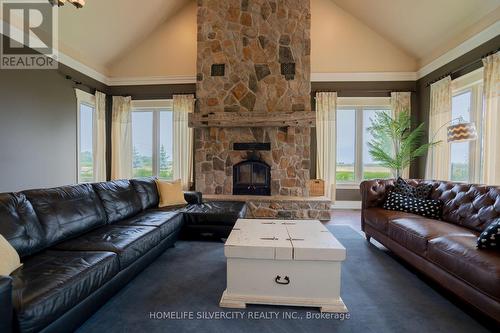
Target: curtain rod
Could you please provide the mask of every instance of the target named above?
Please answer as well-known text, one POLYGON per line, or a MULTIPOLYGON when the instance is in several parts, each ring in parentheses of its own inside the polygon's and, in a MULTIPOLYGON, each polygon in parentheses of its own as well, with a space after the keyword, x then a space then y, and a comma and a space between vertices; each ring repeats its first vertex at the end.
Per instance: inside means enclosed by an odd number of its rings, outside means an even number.
POLYGON ((65 79, 68 80, 69 80, 74 83, 75 87, 82 86, 88 88, 92 91, 98 91, 98 89, 92 86, 85 84, 80 81, 75 80, 74 78, 69 75, 65 75, 65 79))
POLYGON ((500 47, 495 50, 491 51, 480 57, 480 59, 477 59, 466 64, 462 66, 435 79, 429 82, 426 86, 427 87, 447 77, 448 76, 453 76, 467 68, 477 64, 482 64, 482 60, 487 57, 496 53, 500 51, 500 47))

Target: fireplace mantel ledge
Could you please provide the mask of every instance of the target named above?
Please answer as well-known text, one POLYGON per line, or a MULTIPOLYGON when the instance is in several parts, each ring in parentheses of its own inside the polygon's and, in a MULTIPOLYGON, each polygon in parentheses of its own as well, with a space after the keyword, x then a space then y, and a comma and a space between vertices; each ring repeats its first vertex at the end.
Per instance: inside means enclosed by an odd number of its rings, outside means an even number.
POLYGON ((315 127, 316 123, 316 113, 312 111, 294 111, 292 112, 229 112, 193 113, 189 114, 189 127, 193 128, 228 127, 234 128, 239 127, 315 127))

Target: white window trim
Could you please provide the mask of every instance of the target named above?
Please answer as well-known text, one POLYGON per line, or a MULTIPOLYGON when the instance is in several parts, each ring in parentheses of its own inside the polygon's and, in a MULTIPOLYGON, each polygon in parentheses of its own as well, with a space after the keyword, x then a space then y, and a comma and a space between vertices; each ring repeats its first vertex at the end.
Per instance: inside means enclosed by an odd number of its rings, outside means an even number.
MULTIPOLYGON (((475 123, 478 136, 477 140, 469 142, 469 178, 467 181, 471 183, 481 183, 482 171, 481 165, 482 155, 481 144, 482 140, 483 114, 483 68, 477 69, 452 81, 452 97, 454 97, 467 92, 471 92, 470 117, 470 121, 475 123)), ((450 176, 452 166, 450 162, 450 176)))
POLYGON ((173 112, 173 99, 159 99, 157 100, 135 100, 131 101, 132 112, 153 112, 153 126, 152 131, 153 139, 152 143, 153 147, 152 166, 152 170, 153 176, 159 176, 160 166, 160 162, 159 158, 160 152, 160 111, 168 111, 173 112))
MULTIPOLYGON (((77 183, 81 183, 80 172, 80 157, 81 141, 80 124, 81 120, 80 113, 80 105, 83 104, 90 106, 94 109, 94 113, 93 118, 95 122, 95 108, 96 100, 95 95, 86 92, 75 88, 75 93, 77 101, 76 105, 77 123, 77 141, 76 164, 77 168, 76 175, 77 183)), ((95 140, 96 133, 95 132, 95 126, 93 126, 93 140, 95 140)))
POLYGON ((337 102, 337 110, 342 109, 355 109, 355 163, 354 167, 355 177, 355 181, 346 181, 348 182, 337 181, 336 186, 339 189, 358 189, 360 184, 363 180, 363 149, 362 145, 363 139, 363 110, 377 109, 376 110, 384 109, 391 110, 390 97, 340 97, 337 102))

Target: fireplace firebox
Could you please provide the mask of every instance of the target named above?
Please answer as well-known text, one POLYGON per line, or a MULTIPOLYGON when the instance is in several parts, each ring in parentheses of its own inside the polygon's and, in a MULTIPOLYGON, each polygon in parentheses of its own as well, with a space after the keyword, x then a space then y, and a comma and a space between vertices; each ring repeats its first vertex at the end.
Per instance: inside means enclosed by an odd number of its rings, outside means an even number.
POLYGON ((269 165, 260 160, 250 159, 241 162, 233 166, 233 195, 264 195, 271 196, 271 180, 270 173, 271 169, 269 165))

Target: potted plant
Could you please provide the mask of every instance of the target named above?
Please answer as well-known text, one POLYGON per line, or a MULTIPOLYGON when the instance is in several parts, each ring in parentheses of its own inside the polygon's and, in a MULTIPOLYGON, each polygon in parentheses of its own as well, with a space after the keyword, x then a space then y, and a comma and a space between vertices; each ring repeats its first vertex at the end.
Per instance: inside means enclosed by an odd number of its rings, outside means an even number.
POLYGON ((410 114, 406 109, 393 118, 390 114, 383 112, 378 112, 372 121, 372 126, 367 129, 372 134, 373 138, 368 144, 369 152, 373 159, 385 167, 390 168, 396 177, 400 177, 404 169, 408 167, 412 161, 418 157, 422 156, 434 145, 440 142, 433 142, 421 144, 424 134, 424 123, 419 124, 414 130, 411 130, 411 119, 410 114))

